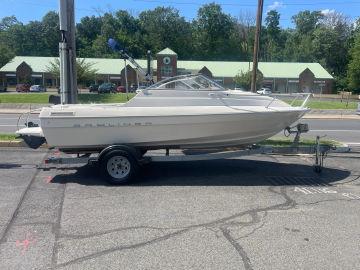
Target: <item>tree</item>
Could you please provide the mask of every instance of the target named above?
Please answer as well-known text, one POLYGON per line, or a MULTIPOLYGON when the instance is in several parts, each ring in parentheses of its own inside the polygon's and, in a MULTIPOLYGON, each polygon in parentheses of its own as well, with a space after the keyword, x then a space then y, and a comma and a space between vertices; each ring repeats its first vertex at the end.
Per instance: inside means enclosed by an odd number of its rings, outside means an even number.
POLYGON ((12 25, 17 23, 15 16, 10 16, 12 17, 4 17, 0 22, 0 68, 9 62, 15 55, 13 49, 8 45, 8 41, 6 33, 7 29, 12 26, 12 25))
POLYGON ((252 56, 253 51, 254 37, 255 24, 256 20, 255 14, 254 14, 247 12, 242 12, 244 13, 240 13, 239 17, 237 18, 235 26, 235 30, 238 34, 237 40, 236 40, 240 45, 241 52, 241 56, 240 60, 250 61, 252 56))
MULTIPOLYGON (((250 90, 251 86, 252 71, 248 70, 250 71, 244 72, 241 71, 241 72, 235 76, 234 81, 236 85, 242 87, 246 90, 250 90)), ((260 87, 263 81, 263 76, 260 71, 257 72, 256 87, 258 88, 260 87)))
POLYGON ((9 62, 15 55, 14 53, 7 45, 0 41, 0 68, 9 62))
MULTIPOLYGON (((79 59, 80 58, 76 59, 76 64, 77 78, 78 84, 82 84, 85 85, 89 82, 94 81, 96 77, 97 70, 93 68, 94 64, 88 61, 87 62, 85 58, 79 59)), ((60 60, 57 58, 51 62, 47 68, 47 72, 51 73, 54 77, 59 78, 60 78, 60 60)))
POLYGON ((272 10, 268 12, 266 17, 265 20, 266 28, 268 36, 269 36, 274 40, 278 40, 281 32, 280 25, 279 20, 280 22, 280 15, 276 10, 272 10))
POLYGON ((358 93, 360 93, 360 34, 358 34, 355 39, 354 45, 353 46, 350 51, 350 61, 348 65, 348 74, 347 72, 348 85, 350 89, 358 93))
POLYGON ((228 42, 235 30, 235 20, 229 15, 223 13, 221 6, 215 3, 211 3, 202 6, 198 11, 197 19, 193 22, 193 33, 195 45, 195 50, 198 58, 213 60, 218 60, 233 59, 234 55, 232 54, 234 48, 230 45, 234 44, 228 42))
POLYGON ((310 34, 316 29, 319 24, 321 18, 323 18, 321 11, 314 11, 304 10, 306 11, 301 11, 296 15, 293 16, 292 19, 296 26, 296 30, 301 34, 310 34))
POLYGON ((266 45, 262 47, 265 52, 262 54, 265 55, 265 60, 269 61, 273 61, 282 59, 282 57, 281 52, 284 46, 284 42, 283 42, 281 33, 280 24, 280 15, 276 10, 272 10, 267 13, 267 15, 265 19, 266 31, 263 31, 265 35, 263 39, 265 44, 266 45))
POLYGON ((60 31, 59 30, 60 26, 59 25, 59 18, 58 13, 57 13, 53 11, 49 11, 42 19, 41 24, 42 32, 41 36, 42 40, 36 39, 38 44, 42 47, 43 51, 41 53, 42 56, 57 56, 59 52, 60 31))
POLYGON ((191 56, 192 46, 192 40, 190 23, 186 22, 185 18, 179 15, 179 11, 173 8, 167 7, 158 7, 152 10, 141 12, 139 16, 139 22, 143 36, 143 40, 146 49, 150 49, 154 52, 157 52, 167 47, 171 48, 178 53, 179 57, 184 58, 191 56))
POLYGON ((309 62, 317 62, 314 51, 314 46, 313 42, 315 30, 320 26, 320 22, 323 17, 320 11, 312 11, 306 10, 300 12, 292 17, 292 19, 296 26, 295 30, 289 30, 288 32, 289 36, 286 40, 284 48, 284 61, 309 62))
POLYGON ((9 17, 4 17, 0 22, 0 31, 5 31, 7 30, 14 25, 19 24, 20 24, 20 23, 15 16, 7 16, 9 17))

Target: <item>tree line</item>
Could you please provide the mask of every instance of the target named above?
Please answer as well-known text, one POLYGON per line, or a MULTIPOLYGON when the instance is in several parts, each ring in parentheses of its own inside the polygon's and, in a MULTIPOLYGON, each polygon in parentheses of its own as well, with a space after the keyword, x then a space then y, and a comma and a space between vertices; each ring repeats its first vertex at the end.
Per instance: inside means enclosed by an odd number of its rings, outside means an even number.
MULTIPOLYGON (((255 18, 253 14, 242 13, 237 17, 224 13, 220 5, 213 3, 203 5, 198 9, 197 17, 188 22, 177 9, 169 7, 158 7, 154 9, 141 12, 137 17, 125 10, 110 12, 97 16, 87 16, 82 18, 76 26, 77 57, 115 58, 119 56, 110 50, 106 44, 109 37, 115 38, 136 58, 145 58, 148 49, 155 53, 168 46, 178 53, 179 59, 190 60, 252 61, 252 57, 255 26, 255 18)), ((261 32, 260 49, 260 61, 292 62, 319 62, 335 77, 335 90, 349 89, 355 91, 360 91, 360 19, 355 23, 342 14, 336 12, 323 14, 319 11, 302 11, 292 17, 294 28, 285 29, 280 27, 281 14, 275 10, 267 11, 261 32)), ((15 16, 5 17, 0 21, 0 67, 8 62, 14 55, 33 56, 58 56, 58 43, 60 39, 58 14, 52 10, 44 16, 41 21, 32 21, 26 24, 21 23, 15 16)))

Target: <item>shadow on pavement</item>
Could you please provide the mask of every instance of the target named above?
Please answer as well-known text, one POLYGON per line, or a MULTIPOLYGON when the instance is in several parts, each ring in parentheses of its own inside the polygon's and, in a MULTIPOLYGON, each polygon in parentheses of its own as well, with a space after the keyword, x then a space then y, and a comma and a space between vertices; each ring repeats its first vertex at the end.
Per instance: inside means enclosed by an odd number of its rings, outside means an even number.
POLYGON ((10 169, 19 168, 23 166, 21 164, 9 163, 0 163, 0 169, 10 169))
MULTIPOLYGON (((267 161, 251 160, 225 159, 227 160, 185 162, 151 163, 143 167, 139 176, 135 180, 125 185, 134 186, 258 186, 281 185, 303 185, 330 184, 345 179, 350 175, 350 171, 330 168, 324 168, 321 174, 315 173, 311 165, 297 164, 289 164, 267 161)), ((59 174, 53 178, 52 183, 76 183, 82 185, 94 185, 109 186, 106 181, 101 178, 96 166, 87 166, 79 167, 74 173, 64 174, 59 174)))

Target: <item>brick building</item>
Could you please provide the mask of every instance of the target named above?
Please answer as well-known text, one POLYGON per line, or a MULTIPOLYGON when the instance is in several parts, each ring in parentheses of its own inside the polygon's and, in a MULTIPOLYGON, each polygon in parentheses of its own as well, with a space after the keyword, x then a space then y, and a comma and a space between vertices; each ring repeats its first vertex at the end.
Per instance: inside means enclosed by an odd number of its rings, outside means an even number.
MULTIPOLYGON (((273 91, 282 93, 293 92, 298 92, 331 93, 333 86, 333 77, 318 63, 270 62, 260 62, 258 68, 264 77, 263 86, 270 87, 273 91)), ((210 61, 188 61, 179 60, 177 53, 166 47, 165 49, 157 53, 152 62, 154 81, 177 75, 202 73, 229 88, 235 88, 234 78, 237 74, 251 70, 252 66, 252 62, 210 61)), ((10 86, 23 82, 29 82, 35 84, 43 84, 49 87, 57 87, 60 81, 47 71, 50 64, 56 58, 52 57, 31 57, 17 56, 0 69, 0 84, 6 84, 10 86)), ((125 85, 125 60, 116 59, 86 58, 86 61, 93 64, 93 68, 97 70, 96 75, 92 82, 98 83, 107 82, 112 82, 118 85, 125 85)), ((127 77, 129 85, 134 84, 140 84, 145 80, 136 71, 131 63, 127 62, 127 77)), ((146 70, 147 65, 147 61, 142 58, 136 61, 146 70)))

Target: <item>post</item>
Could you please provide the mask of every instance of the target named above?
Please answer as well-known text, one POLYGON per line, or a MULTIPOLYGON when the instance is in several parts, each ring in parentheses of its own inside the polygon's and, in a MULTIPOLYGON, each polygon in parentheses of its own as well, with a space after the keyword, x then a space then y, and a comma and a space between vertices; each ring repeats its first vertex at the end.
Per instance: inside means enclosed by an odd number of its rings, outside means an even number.
POLYGON ((127 100, 129 100, 128 93, 128 85, 127 70, 127 65, 126 58, 124 58, 125 70, 124 69, 125 81, 125 86, 126 90, 127 100))
POLYGON ((76 60, 75 31, 75 27, 74 0, 60 0, 60 7, 59 16, 60 22, 61 40, 59 44, 60 68, 60 72, 61 104, 73 104, 77 103, 77 83, 76 64, 76 60))
POLYGON ((257 16, 256 21, 256 28, 254 45, 253 64, 252 76, 251 85, 251 90, 252 92, 256 92, 256 81, 258 65, 258 57, 259 45, 261 29, 262 20, 263 6, 263 0, 258 0, 257 16))

